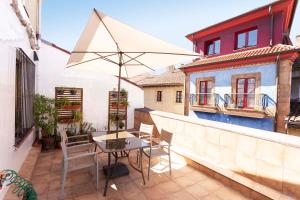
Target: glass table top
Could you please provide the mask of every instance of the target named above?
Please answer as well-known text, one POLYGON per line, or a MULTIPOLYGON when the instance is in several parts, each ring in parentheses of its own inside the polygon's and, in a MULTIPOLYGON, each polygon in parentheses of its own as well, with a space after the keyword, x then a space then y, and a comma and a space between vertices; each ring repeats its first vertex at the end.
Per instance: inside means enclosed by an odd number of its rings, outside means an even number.
POLYGON ((116 133, 112 133, 104 131, 99 131, 101 132, 93 132, 92 135, 93 139, 102 151, 109 153, 110 152, 116 152, 125 151, 149 147, 149 144, 131 134, 130 132, 126 131, 122 131, 118 133, 118 139, 116 133))

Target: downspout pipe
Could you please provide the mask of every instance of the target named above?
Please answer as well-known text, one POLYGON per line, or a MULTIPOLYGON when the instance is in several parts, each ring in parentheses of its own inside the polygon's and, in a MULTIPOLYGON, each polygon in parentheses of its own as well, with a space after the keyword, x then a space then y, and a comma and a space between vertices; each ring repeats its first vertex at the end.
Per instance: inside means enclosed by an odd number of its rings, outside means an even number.
POLYGON ((270 25, 269 28, 270 26, 269 31, 270 38, 269 45, 272 46, 273 46, 273 34, 274 20, 274 16, 272 10, 272 5, 269 6, 270 25))
POLYGON ((278 88, 279 84, 279 67, 280 53, 278 53, 276 59, 276 91, 277 95, 276 99, 277 97, 276 104, 275 120, 274 123, 274 131, 277 131, 277 127, 278 111, 278 106, 279 90, 278 88))

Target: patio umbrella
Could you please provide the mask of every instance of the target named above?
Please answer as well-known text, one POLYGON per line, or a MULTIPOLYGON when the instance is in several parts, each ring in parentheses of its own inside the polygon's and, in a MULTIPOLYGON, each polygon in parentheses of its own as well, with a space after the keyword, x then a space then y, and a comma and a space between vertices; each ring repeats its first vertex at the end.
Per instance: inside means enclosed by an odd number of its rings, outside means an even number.
MULTIPOLYGON (((76 45, 70 56, 67 66, 68 68, 76 66, 78 68, 96 72, 114 75, 118 77, 117 116, 119 116, 120 90, 121 77, 129 78, 146 72, 158 70, 157 69, 181 62, 186 59, 199 57, 199 54, 192 52, 163 41, 152 36, 137 30, 114 19, 94 9, 91 16, 76 45)), ((116 130, 118 136, 119 124, 118 118, 116 130)))

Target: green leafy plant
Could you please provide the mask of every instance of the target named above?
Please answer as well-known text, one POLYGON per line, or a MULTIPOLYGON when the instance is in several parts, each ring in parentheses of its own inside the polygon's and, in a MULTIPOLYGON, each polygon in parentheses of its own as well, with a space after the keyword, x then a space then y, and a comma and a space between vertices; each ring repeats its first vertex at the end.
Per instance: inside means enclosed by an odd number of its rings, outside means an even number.
POLYGON ((70 90, 70 91, 72 95, 76 95, 77 93, 77 89, 73 88, 70 90))
POLYGON ((86 122, 81 122, 80 125, 80 129, 82 134, 91 134, 89 133, 93 132, 97 130, 92 126, 92 123, 86 122))
POLYGON ((120 105, 127 106, 129 106, 130 105, 127 99, 122 99, 124 100, 120 101, 120 105))
POLYGON ((61 107, 71 105, 71 102, 65 97, 61 99, 57 99, 55 103, 57 107, 61 107))
POLYGON ((47 96, 36 94, 34 100, 34 115, 35 125, 40 128, 42 129, 43 133, 47 136, 55 135, 54 134, 54 130, 57 126, 57 110, 55 107, 55 100, 50 98, 45 97, 47 96))
POLYGON ((78 102, 71 102, 71 105, 81 105, 81 103, 77 101, 78 102))
POLYGON ((120 91, 120 95, 123 97, 125 97, 127 94, 127 92, 123 87, 120 91))
POLYGON ((119 128, 122 129, 123 129, 123 128, 125 125, 126 124, 122 121, 120 121, 119 124, 119 128))
POLYGON ((64 92, 64 87, 58 87, 57 90, 57 94, 62 95, 64 92))
POLYGON ((83 120, 82 119, 82 113, 79 111, 75 110, 73 111, 72 112, 72 118, 74 122, 79 121, 83 120))

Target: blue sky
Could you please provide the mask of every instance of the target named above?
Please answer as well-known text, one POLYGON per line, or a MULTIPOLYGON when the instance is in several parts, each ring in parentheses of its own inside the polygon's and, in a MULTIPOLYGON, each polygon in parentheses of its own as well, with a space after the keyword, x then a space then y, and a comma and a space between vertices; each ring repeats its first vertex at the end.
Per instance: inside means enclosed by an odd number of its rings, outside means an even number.
MULTIPOLYGON (((91 13, 93 8, 95 8, 116 19, 140 30, 177 45, 191 50, 191 42, 186 39, 185 35, 200 29, 243 13, 243 12, 251 10, 271 2, 270 0, 212 0, 208 1, 200 0, 43 0, 42 15, 42 37, 47 40, 69 50, 73 49, 91 13)), ((300 11, 298 5, 291 34, 291 39, 294 40, 295 36, 300 34, 300 11)))

